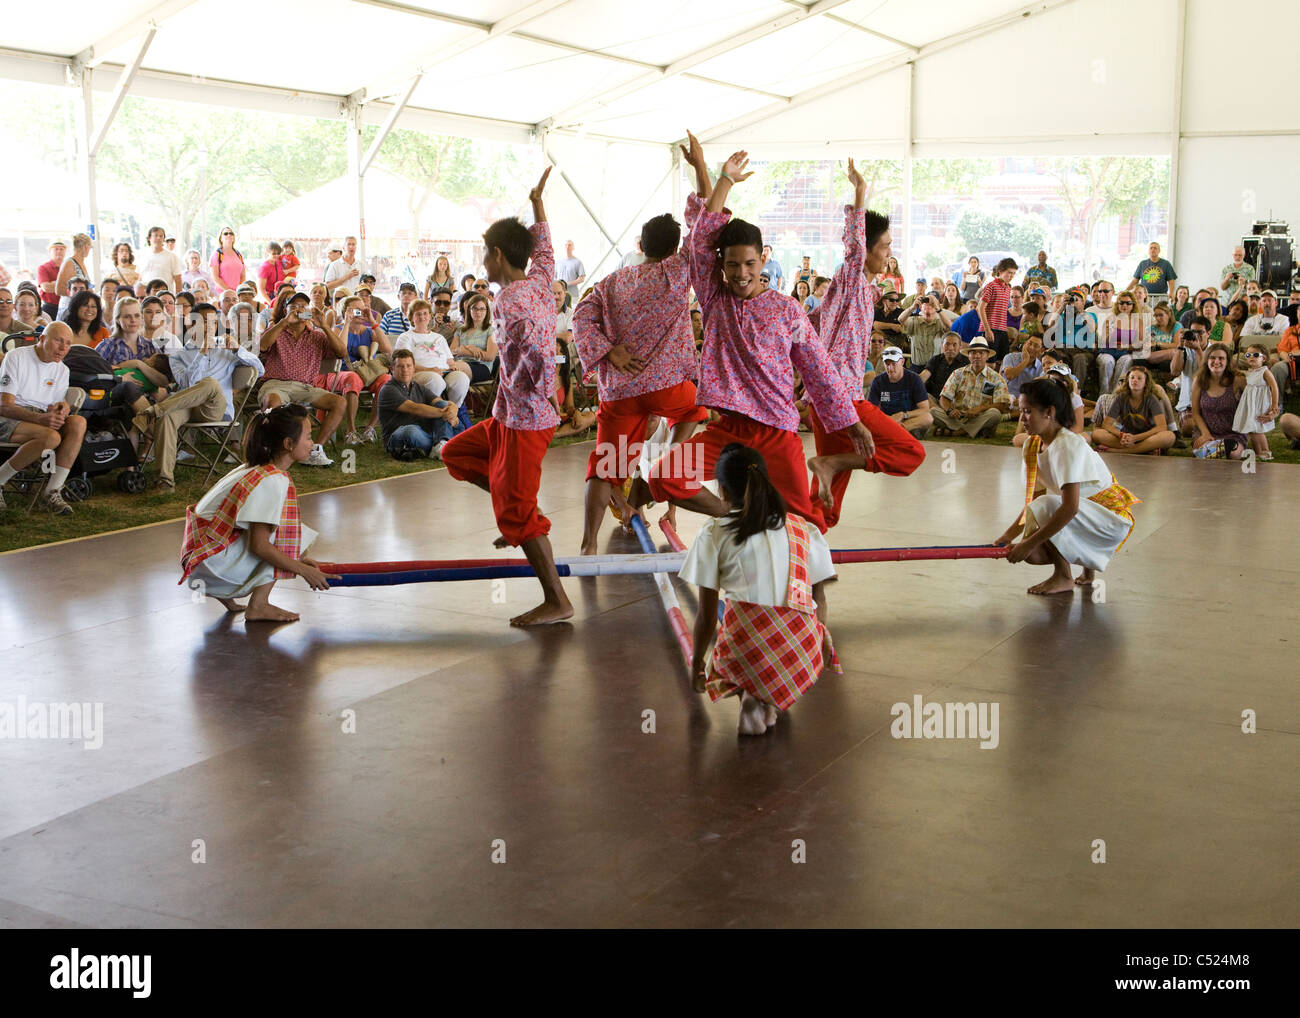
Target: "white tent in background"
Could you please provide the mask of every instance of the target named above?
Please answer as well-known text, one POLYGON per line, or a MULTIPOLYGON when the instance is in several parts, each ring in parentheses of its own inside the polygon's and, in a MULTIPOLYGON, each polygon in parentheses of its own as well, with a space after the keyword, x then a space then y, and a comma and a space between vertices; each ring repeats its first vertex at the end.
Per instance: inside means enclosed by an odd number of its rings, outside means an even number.
MULTIPOLYGON (((406 249, 414 250, 419 242, 478 243, 488 225, 476 210, 456 204, 377 166, 366 173, 365 229, 369 246, 389 240, 405 242, 406 249)), ((337 241, 357 232, 354 178, 343 176, 296 198, 240 229, 241 236, 255 240, 312 238, 337 241)))

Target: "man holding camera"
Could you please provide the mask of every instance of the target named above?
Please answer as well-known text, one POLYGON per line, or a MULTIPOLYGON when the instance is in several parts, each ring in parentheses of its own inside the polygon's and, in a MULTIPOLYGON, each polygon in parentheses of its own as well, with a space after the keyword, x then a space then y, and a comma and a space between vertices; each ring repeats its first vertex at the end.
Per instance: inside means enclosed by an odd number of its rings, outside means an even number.
POLYGON ((1246 283, 1256 279, 1256 270, 1253 266, 1245 262, 1245 250, 1243 246, 1239 245, 1233 249, 1232 262, 1225 266, 1222 271, 1222 277, 1221 290, 1225 306, 1235 300, 1246 283))
POLYGON ((916 301, 901 313, 898 320, 908 338, 912 365, 919 371, 935 356, 949 330, 939 316, 939 296, 933 292, 918 296, 916 301))
POLYGON ((346 357, 346 344, 339 334, 326 326, 322 312, 312 307, 308 293, 296 292, 287 302, 283 317, 269 326, 262 335, 260 342, 261 358, 266 368, 266 379, 260 391, 261 406, 267 410, 286 403, 301 403, 326 413, 326 418, 306 465, 324 467, 334 465, 322 449, 342 421, 347 404, 344 397, 318 387, 314 384, 325 356, 346 357))

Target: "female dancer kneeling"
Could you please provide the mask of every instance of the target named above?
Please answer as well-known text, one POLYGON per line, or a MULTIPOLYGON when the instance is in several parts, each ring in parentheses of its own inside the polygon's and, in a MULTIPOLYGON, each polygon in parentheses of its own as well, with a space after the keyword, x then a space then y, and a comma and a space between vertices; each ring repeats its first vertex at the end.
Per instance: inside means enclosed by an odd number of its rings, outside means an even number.
POLYGON ((316 562, 302 554, 318 535, 299 520, 295 487, 287 471, 292 464, 308 459, 314 443, 308 409, 289 403, 255 414, 245 440, 245 464, 228 473, 205 494, 196 506, 188 507, 182 556, 183 582, 191 577, 203 583, 203 591, 219 600, 231 613, 246 610, 236 599, 251 594, 245 617, 247 621, 297 622, 299 615, 270 604, 269 596, 277 578, 303 577, 314 590, 328 590, 328 579, 338 576, 323 574, 316 562))
POLYGON ((1020 397, 1020 419, 1030 437, 1024 446, 1026 507, 1017 520, 993 543, 1009 546, 1007 561, 1054 566, 1054 573, 1046 580, 1029 588, 1027 593, 1047 595, 1072 591, 1076 585, 1090 584, 1128 537, 1135 523, 1129 508, 1141 501, 1119 485, 1099 454, 1084 437, 1069 429, 1075 418, 1069 384, 1052 373, 1024 384, 1020 397), (1040 478, 1048 493, 1033 498, 1034 489, 1040 478), (1084 567, 1076 582, 1070 564, 1084 567), (1012 543, 1023 527, 1023 539, 1012 543))
POLYGON ((777 720, 777 710, 788 710, 815 682, 826 664, 841 672, 825 623, 824 583, 835 576, 828 546, 818 528, 786 509, 785 502, 768 477, 765 461, 757 451, 735 442, 721 450, 714 470, 727 515, 707 520, 693 543, 678 576, 699 586, 699 611, 694 630, 693 688, 715 700, 741 693, 740 734, 762 734, 777 720), (729 596, 711 663, 706 668, 705 655, 718 627, 718 589, 723 588, 729 596))

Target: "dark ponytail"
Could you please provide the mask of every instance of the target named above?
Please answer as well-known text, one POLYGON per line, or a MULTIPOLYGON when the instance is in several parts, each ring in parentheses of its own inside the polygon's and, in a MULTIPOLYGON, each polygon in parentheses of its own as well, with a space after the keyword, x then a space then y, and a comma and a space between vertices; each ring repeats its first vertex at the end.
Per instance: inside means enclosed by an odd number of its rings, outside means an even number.
POLYGON ((721 451, 715 467, 715 475, 724 494, 733 508, 731 517, 725 526, 733 532, 738 546, 755 534, 784 527, 787 513, 786 503, 769 478, 765 462, 760 453, 739 443, 731 443, 721 451))
POLYGON ((271 410, 263 410, 254 414, 247 431, 244 444, 244 458, 247 465, 255 467, 270 463, 283 450, 286 439, 295 442, 301 437, 303 424, 310 416, 308 409, 298 404, 284 404, 271 410))
POLYGON ((1049 411, 1060 426, 1068 429, 1074 424, 1074 412, 1072 402, 1073 388, 1069 380, 1054 372, 1049 372, 1021 385, 1020 391, 1029 405, 1041 411, 1049 411))

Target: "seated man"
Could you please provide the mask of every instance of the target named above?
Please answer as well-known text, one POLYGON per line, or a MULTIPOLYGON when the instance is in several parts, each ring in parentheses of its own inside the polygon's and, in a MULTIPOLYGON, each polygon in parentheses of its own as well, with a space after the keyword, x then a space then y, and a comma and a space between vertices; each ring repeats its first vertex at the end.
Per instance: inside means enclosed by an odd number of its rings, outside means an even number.
POLYGON ((939 297, 929 293, 919 295, 912 307, 899 316, 899 320, 910 344, 912 370, 919 371, 936 355, 948 330, 939 315, 939 297))
POLYGON ((399 288, 399 307, 390 309, 382 316, 380 330, 392 341, 411 329, 411 323, 408 316, 411 306, 417 298, 418 294, 415 285, 409 282, 403 282, 399 288))
POLYGON ((993 437, 1003 417, 1010 409, 1010 400, 1005 379, 987 365, 993 350, 982 337, 976 337, 965 350, 971 364, 953 372, 942 390, 939 407, 932 410, 932 417, 938 426, 952 433, 961 432, 970 437, 993 437))
POLYGON ((416 366, 415 380, 427 387, 435 397, 444 395, 459 408, 464 402, 472 379, 472 369, 460 362, 454 361, 447 340, 441 333, 431 330, 433 311, 428 302, 417 300, 410 304, 411 330, 402 334, 393 342, 394 352, 404 349, 412 351, 416 366))
POLYGON ((891 287, 882 293, 879 304, 876 309, 872 324, 873 334, 885 334, 883 338, 894 343, 903 330, 899 322, 901 311, 901 301, 899 293, 891 287))
POLYGON ((416 367, 413 352, 407 348, 394 352, 391 368, 392 378, 381 389, 377 400, 381 426, 386 450, 396 457, 401 449, 412 447, 427 456, 438 459, 446 442, 464 429, 458 423, 458 411, 454 404, 437 398, 422 384, 415 381, 416 367))
POLYGON ((282 316, 268 327, 260 339, 261 358, 266 368, 266 378, 260 393, 261 406, 267 410, 286 403, 303 403, 326 413, 323 427, 305 465, 326 467, 334 465, 324 452, 323 444, 329 441, 342 420, 347 404, 344 396, 328 392, 314 385, 325 356, 342 357, 346 356, 346 345, 339 335, 326 327, 322 312, 311 307, 309 294, 297 292, 282 306, 282 316))
POLYGON ((71 515, 73 510, 63 498, 62 488, 80 451, 86 428, 86 418, 73 414, 66 400, 70 372, 63 361, 72 343, 72 331, 66 324, 56 322, 47 327, 36 344, 11 350, 0 364, 0 442, 13 443, 19 446, 0 468, 0 510, 4 509, 3 486, 19 471, 33 463, 48 450, 55 450, 54 469, 38 504, 45 510, 59 516, 71 515))
POLYGON ((1043 351, 1042 339, 1031 335, 1025 339, 1019 352, 1010 353, 1003 359, 1002 374, 1006 379, 1009 394, 1013 405, 1018 406, 1021 385, 1042 375, 1043 368, 1040 357, 1043 351))
POLYGON ((177 391, 160 402, 151 404, 134 418, 133 426, 143 434, 152 424, 154 431, 154 450, 158 471, 153 487, 170 490, 175 488, 174 474, 177 452, 177 439, 180 426, 189 422, 201 423, 229 421, 234 417, 232 378, 237 365, 244 364, 254 368, 259 378, 267 371, 256 355, 241 347, 238 337, 232 332, 226 333, 224 344, 217 343, 219 313, 213 305, 204 303, 196 306, 193 315, 201 323, 200 346, 176 349, 168 358, 177 391))
POLYGON ((976 301, 970 300, 963 303, 963 313, 952 322, 951 331, 958 335, 963 345, 969 343, 977 336, 982 335, 983 325, 976 301))
POLYGON ((871 383, 868 400, 900 424, 917 439, 925 437, 933 423, 928 395, 924 384, 916 373, 906 368, 903 352, 897 347, 888 347, 881 354, 885 372, 876 374, 871 383))
POLYGON ((949 332, 944 338, 940 352, 930 359, 918 373, 925 386, 932 403, 938 400, 951 374, 959 368, 969 365, 970 361, 964 354, 960 353, 961 338, 957 333, 949 332))

